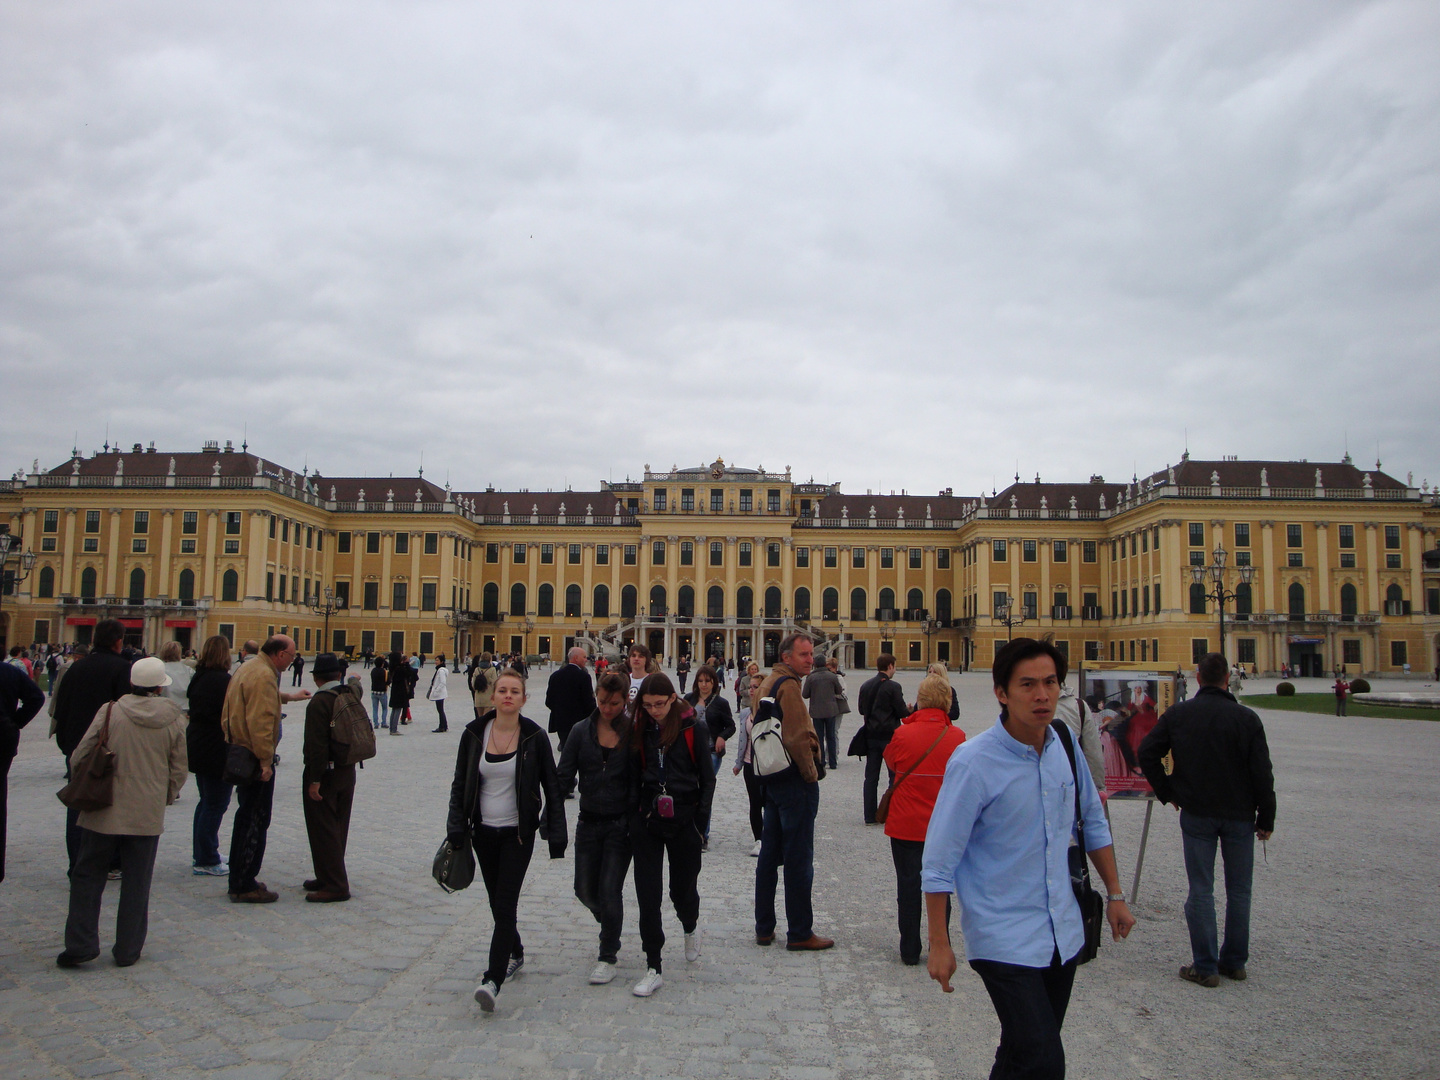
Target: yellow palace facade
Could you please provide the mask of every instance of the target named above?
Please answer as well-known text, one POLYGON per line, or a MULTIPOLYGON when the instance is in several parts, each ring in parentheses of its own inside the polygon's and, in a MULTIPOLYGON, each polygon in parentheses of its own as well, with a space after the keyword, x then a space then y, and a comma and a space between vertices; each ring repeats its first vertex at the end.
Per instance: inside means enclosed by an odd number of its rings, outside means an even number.
POLYGON ((296 637, 304 651, 512 652, 558 657, 571 643, 609 652, 638 639, 669 663, 679 656, 770 659, 786 631, 806 629, 848 669, 866 669, 884 651, 909 668, 940 660, 955 668, 985 668, 1010 635, 1051 633, 1075 661, 1180 667, 1221 644, 1218 594, 1224 593, 1224 652, 1258 671, 1398 673, 1435 667, 1440 633, 1440 507, 1433 492, 1342 462, 1182 461, 1129 484, 1019 482, 986 496, 860 493, 725 463, 642 473, 644 479, 579 491, 458 491, 419 478, 329 477, 292 471, 252 453, 211 443, 197 452, 110 449, 0 482, 0 530, 11 534, 0 616, 5 644, 84 642, 99 618, 121 618, 133 644, 152 651, 171 639, 193 648, 215 632, 237 642, 282 630, 296 637), (1216 548, 1225 562, 1216 585, 1216 548))

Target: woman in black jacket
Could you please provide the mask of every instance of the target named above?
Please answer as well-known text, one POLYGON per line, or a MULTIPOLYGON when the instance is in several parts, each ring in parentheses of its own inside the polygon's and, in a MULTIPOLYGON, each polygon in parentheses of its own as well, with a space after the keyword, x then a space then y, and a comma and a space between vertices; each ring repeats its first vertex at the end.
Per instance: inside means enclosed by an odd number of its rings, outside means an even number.
POLYGON ((225 876, 229 868, 220 856, 218 834, 234 788, 222 779, 226 755, 226 746, 220 723, 222 710, 230 679, 231 652, 229 639, 216 635, 207 639, 202 647, 196 670, 187 689, 189 720, 186 737, 189 770, 195 775, 199 797, 194 814, 192 873, 196 875, 225 876))
POLYGON ((408 724, 408 720, 404 718, 409 705, 415 680, 415 672, 403 656, 398 652, 391 652, 388 659, 390 724, 390 735, 401 734, 399 728, 402 721, 408 724))
POLYGON ((636 996, 648 997, 662 985, 661 956, 665 939, 661 923, 663 860, 668 852, 670 864, 670 895, 685 935, 686 961, 695 962, 700 954, 698 878, 704 834, 708 829, 715 784, 708 729, 689 706, 679 700, 670 679, 661 672, 645 677, 638 690, 632 715, 632 804, 631 837, 642 944, 647 955, 648 971, 632 991, 636 996))
MULTIPOLYGON (((683 698, 694 709, 698 721, 703 722, 711 737, 711 747, 712 771, 718 776, 721 762, 725 754, 727 740, 733 738, 737 730, 730 704, 720 693, 720 680, 715 668, 708 664, 698 669, 693 690, 683 698)), ((709 830, 708 823, 703 835, 702 850, 708 851, 709 830)))
POLYGON ((523 967, 523 947, 517 927, 518 898, 533 851, 536 832, 548 841, 551 859, 563 858, 567 840, 566 820, 550 740, 544 729, 520 713, 526 698, 524 682, 517 672, 507 669, 496 676, 492 711, 467 725, 460 739, 447 819, 447 835, 453 845, 472 843, 489 899, 494 924, 487 968, 473 996, 485 1012, 493 1011, 501 985, 523 967))

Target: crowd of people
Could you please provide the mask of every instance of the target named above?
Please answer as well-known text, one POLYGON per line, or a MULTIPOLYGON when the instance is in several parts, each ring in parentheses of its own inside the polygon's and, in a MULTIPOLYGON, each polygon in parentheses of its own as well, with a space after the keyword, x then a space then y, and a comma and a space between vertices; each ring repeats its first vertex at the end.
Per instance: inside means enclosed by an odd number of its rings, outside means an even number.
MULTIPOLYGON (((781 870, 787 950, 819 952, 836 944, 815 931, 812 895, 820 782, 838 766, 838 720, 851 709, 836 659, 817 667, 812 638, 795 632, 784 638, 771 671, 743 662, 726 700, 727 667, 682 661, 673 682, 641 643, 631 644, 618 671, 574 648, 547 681, 548 731, 525 715, 528 676, 520 656, 475 655, 465 669, 473 715, 460 734, 445 826, 449 847, 472 853, 494 920, 487 963, 474 997, 487 1013, 526 961, 519 930, 519 897, 538 837, 557 860, 569 847, 565 800, 578 797, 573 892, 600 927, 591 984, 612 982, 623 939, 624 883, 632 868, 646 970, 631 992, 647 998, 662 987, 664 877, 691 964, 702 955, 699 884, 720 768, 733 749, 732 775, 744 775, 755 856, 754 933, 758 947, 776 943, 781 870)), ((1063 1076, 1060 1030, 1086 934, 1074 881, 1077 837, 1106 889, 1105 918, 1118 941, 1135 925, 1120 889, 1106 815, 1095 718, 1065 688, 1067 659, 1052 643, 1019 637, 997 654, 992 673, 1000 720, 969 741, 957 724, 960 703, 942 664, 930 669, 907 704, 888 654, 858 692, 859 727, 848 752, 864 760, 861 818, 885 829, 894 865, 900 960, 914 966, 922 960, 922 913, 928 930, 928 973, 949 993, 956 965, 949 935, 952 898, 958 899, 968 959, 991 996, 1003 1032, 992 1076, 1063 1076)), ((117 965, 135 964, 145 943, 150 885, 165 812, 192 773, 199 793, 192 824, 192 873, 226 877, 230 902, 273 904, 279 896, 261 881, 285 703, 305 701, 302 794, 315 877, 304 882, 308 903, 343 902, 351 897, 345 858, 358 761, 374 753, 373 731, 400 733, 422 675, 423 657, 398 653, 362 659, 370 670, 371 712, 365 712, 363 683, 341 657, 322 652, 310 664, 315 691, 298 688, 298 649, 285 634, 246 644, 236 665, 225 637, 210 637, 194 657, 168 645, 158 657, 126 657, 121 624, 105 619, 95 627, 92 646, 58 659, 49 702, 53 731, 71 780, 108 752, 114 765, 109 803, 67 808, 70 902, 59 966, 78 967, 98 957, 100 902, 107 881, 119 879, 120 899, 113 953, 117 965), (233 796, 236 803, 227 862, 218 835, 233 796)), ((1193 959, 1180 976, 1206 987, 1246 976, 1252 841, 1274 829, 1274 790, 1262 725, 1225 690, 1231 672, 1214 653, 1197 665, 1198 695, 1169 709, 1138 746, 1136 758, 1160 800, 1182 805, 1193 959), (1225 859, 1228 907, 1223 942, 1217 942, 1212 879, 1217 848, 1225 859)), ((6 774, 23 727, 44 707, 46 697, 20 664, 0 664, 0 754, 6 774)), ((424 691, 446 732, 447 668, 440 655, 424 691)), ((4 873, 4 789, 0 786, 0 881, 4 873)))

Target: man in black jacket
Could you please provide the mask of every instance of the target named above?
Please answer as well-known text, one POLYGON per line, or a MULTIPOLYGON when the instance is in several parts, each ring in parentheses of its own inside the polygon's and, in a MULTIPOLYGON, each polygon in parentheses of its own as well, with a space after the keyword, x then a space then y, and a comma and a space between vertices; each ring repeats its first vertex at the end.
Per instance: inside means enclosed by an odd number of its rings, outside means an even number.
POLYGON ((0 663, 0 881, 4 880, 7 823, 8 772, 18 749, 19 731, 37 714, 44 704, 45 696, 36 683, 20 669, 7 663, 0 663))
MULTIPOLYGON (((117 619, 104 619, 96 625, 92 640, 92 651, 68 669, 57 692, 55 713, 57 745, 66 758, 66 779, 70 777, 70 756, 80 743, 99 710, 106 704, 117 700, 129 692, 131 663, 122 657, 124 627, 117 619)), ((72 870, 79 850, 80 836, 77 809, 67 809, 66 828, 66 845, 72 870)))
POLYGON ((1139 762, 1157 797, 1180 810, 1183 849, 1190 891, 1185 907, 1194 963, 1180 968, 1180 977, 1207 987, 1219 986, 1219 975, 1243 981, 1248 957, 1254 837, 1266 841, 1273 832, 1276 807, 1272 767, 1263 726, 1255 712, 1239 704, 1228 691, 1229 671, 1224 656, 1210 652, 1197 665, 1198 692, 1193 699, 1170 707, 1139 746, 1139 762), (1223 855, 1227 898, 1224 941, 1218 948, 1214 901, 1214 864, 1217 846, 1223 855), (1167 775, 1162 759, 1173 753, 1173 771, 1167 775))
POLYGON ((566 663, 558 668, 549 678, 545 704, 550 713, 548 730, 557 734, 559 746, 563 749, 566 744, 570 731, 578 722, 590 716, 597 706, 589 674, 586 668, 587 654, 584 648, 577 646, 570 649, 566 663))
POLYGON ((878 802, 878 783, 884 752, 892 736, 908 713, 903 693, 894 679, 896 660, 892 654, 882 653, 876 660, 878 674, 861 686, 857 707, 864 721, 867 750, 862 798, 865 825, 876 824, 875 818, 878 802))

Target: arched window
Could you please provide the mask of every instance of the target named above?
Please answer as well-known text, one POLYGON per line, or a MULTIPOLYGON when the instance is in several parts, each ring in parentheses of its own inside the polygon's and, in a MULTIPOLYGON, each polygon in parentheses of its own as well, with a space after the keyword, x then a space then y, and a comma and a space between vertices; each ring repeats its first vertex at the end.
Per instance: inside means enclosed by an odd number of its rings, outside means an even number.
POLYGON ((1235 611, 1237 615, 1248 615, 1252 614, 1253 595, 1252 586, 1248 583, 1241 582, 1237 585, 1235 591, 1235 611))
POLYGON ((638 594, 634 585, 626 585, 622 588, 621 599, 621 618, 633 618, 637 615, 638 599, 638 594))
POLYGON ((952 596, 948 589, 937 590, 935 618, 942 622, 948 622, 952 620, 952 596))
POLYGON ((919 588, 914 588, 907 591, 906 607, 911 613, 911 619, 919 619, 923 617, 919 614, 924 607, 924 600, 923 593, 919 588))
POLYGON ((1392 583, 1387 587, 1385 597, 1385 615, 1405 615, 1403 592, 1398 584, 1392 583))
POLYGON ((831 587, 825 589, 822 594, 822 619, 830 621, 839 620, 839 595, 837 589, 831 587))
POLYGON ((1206 614, 1206 592, 1204 584, 1192 583, 1189 589, 1189 614, 1206 614))
POLYGON ((185 568, 180 572, 178 583, 178 599, 182 601, 194 601, 195 572, 189 568, 185 568))
POLYGON ((132 571, 129 577, 128 601, 133 604, 143 602, 145 595, 146 574, 142 568, 136 567, 132 571))
POLYGON ((742 586, 737 590, 736 599, 736 619, 742 621, 754 620, 754 601, 752 589, 748 586, 742 586))
POLYGON ((667 595, 665 587, 659 584, 652 586, 649 596, 649 614, 654 617, 664 616, 667 611, 667 595))
POLYGON ((1292 618, 1305 616, 1305 588, 1300 582, 1294 582, 1288 588, 1288 606, 1289 614, 1292 618))
POLYGON ((509 615, 513 618, 524 618, 527 610, 526 604, 527 592, 525 584, 517 582, 511 586, 509 615))
POLYGON ((768 586, 764 594, 764 613, 766 618, 777 619, 781 617, 782 597, 780 588, 774 586, 768 586))
POLYGON ((554 618, 554 586, 549 583, 541 583, 537 591, 537 617, 554 618))
POLYGON ((881 589, 878 595, 878 608, 888 611, 895 608, 895 595, 892 589, 887 587, 881 589))
POLYGON ((796 589, 794 597, 794 617, 798 620, 810 620, 810 590, 804 586, 796 589))
POLYGON ((683 585, 678 589, 676 615, 687 617, 693 617, 695 613, 694 608, 695 599, 693 586, 683 585))
POLYGON ((577 618, 581 617, 582 597, 582 591, 580 585, 572 583, 566 587, 565 596, 565 618, 577 618))
POLYGON ((226 570, 222 576, 221 600, 225 602, 234 602, 238 600, 239 577, 237 571, 232 568, 226 570))
POLYGON ((37 594, 38 598, 50 598, 54 596, 54 586, 55 576, 53 567, 46 566, 41 568, 38 579, 37 594))
POLYGON ((722 586, 714 585, 707 590, 707 618, 712 619, 724 619, 724 592, 722 586))
MULTIPOLYGON (((80 580, 80 597, 94 599, 97 594, 97 571, 92 567, 87 567, 82 572, 80 580)), ((228 573, 233 574, 233 570, 228 573)))
POLYGON ((608 619, 610 615, 610 596, 608 586, 599 583, 594 590, 592 612, 594 617, 598 619, 608 619))
POLYGON ((1358 608, 1357 597, 1357 590, 1353 584, 1347 583, 1341 586, 1340 595, 1340 608, 1342 619, 1349 621, 1353 621, 1357 613, 1358 608))
POLYGON ((499 587, 497 583, 491 582, 484 585, 482 591, 482 618, 487 621, 498 621, 499 615, 499 587))
POLYGON ((868 618, 866 606, 866 593, 864 589, 858 587, 852 590, 850 598, 851 620, 864 620, 868 618))

